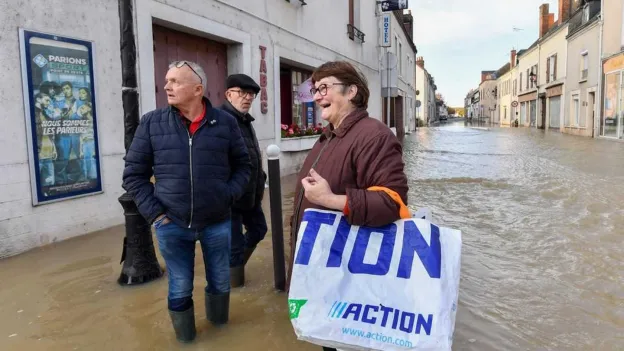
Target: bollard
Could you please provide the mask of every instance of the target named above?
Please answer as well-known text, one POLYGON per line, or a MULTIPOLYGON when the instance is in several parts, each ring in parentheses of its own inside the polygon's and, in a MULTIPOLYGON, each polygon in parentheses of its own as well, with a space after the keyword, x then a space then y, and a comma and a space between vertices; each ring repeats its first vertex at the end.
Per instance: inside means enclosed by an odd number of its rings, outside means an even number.
POLYGON ((285 291, 285 268, 284 247, 283 230, 282 209, 281 192, 280 167, 279 158, 280 150, 277 145, 272 144, 267 147, 267 156, 269 185, 270 203, 272 239, 273 253, 274 276, 275 288, 281 291, 285 291))

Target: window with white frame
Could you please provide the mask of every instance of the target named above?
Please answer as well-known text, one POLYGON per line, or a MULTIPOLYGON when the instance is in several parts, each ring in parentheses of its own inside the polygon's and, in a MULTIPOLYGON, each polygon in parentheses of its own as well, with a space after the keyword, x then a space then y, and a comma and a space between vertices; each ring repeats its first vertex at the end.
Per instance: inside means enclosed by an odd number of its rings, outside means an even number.
POLYGON ((589 65, 588 58, 588 53, 589 52, 585 51, 581 53, 580 69, 580 73, 581 81, 584 81, 588 79, 588 69, 589 65))
POLYGON ((552 82, 556 80, 556 54, 549 57, 548 57, 547 61, 548 66, 547 67, 548 70, 547 75, 547 83, 552 82))

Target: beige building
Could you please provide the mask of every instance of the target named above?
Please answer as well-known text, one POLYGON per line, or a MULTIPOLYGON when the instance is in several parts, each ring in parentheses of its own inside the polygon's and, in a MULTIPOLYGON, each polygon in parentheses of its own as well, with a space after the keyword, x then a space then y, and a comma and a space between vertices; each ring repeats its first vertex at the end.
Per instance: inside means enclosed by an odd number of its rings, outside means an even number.
POLYGON ((603 137, 612 138, 621 140, 624 139, 624 105, 622 101, 624 90, 623 76, 624 68, 624 28, 623 24, 624 8, 622 0, 603 0, 602 18, 603 24, 601 39, 602 49, 602 85, 603 89, 602 108, 602 114, 599 125, 599 135, 603 137))
POLYGON ((598 101, 600 74, 600 24, 599 20, 600 8, 600 1, 592 1, 581 7, 573 13, 569 22, 568 47, 568 60, 566 77, 565 98, 567 102, 564 106, 564 127, 563 132, 576 135, 590 137, 595 135, 594 120, 599 114, 599 105, 598 101))
POLYGON ((517 117, 516 113, 518 109, 517 102, 517 98, 518 82, 517 77, 518 71, 516 50, 511 50, 510 62, 501 67, 497 73, 497 100, 496 107, 500 126, 510 126, 517 117))
POLYGON ((490 123, 499 124, 498 116, 496 113, 497 96, 496 86, 497 88, 496 71, 482 71, 481 78, 481 82, 478 89, 479 91, 478 117, 483 117, 490 123))
POLYGON ((566 38, 568 34, 569 20, 569 9, 561 5, 567 0, 560 0, 558 21, 554 22, 554 14, 550 13, 548 4, 543 4, 540 8, 540 39, 538 45, 540 59, 538 67, 538 94, 536 126, 541 129, 548 129, 558 131, 562 130, 563 112, 562 106, 565 102, 564 90, 565 86, 567 69, 567 51, 568 47, 566 38))
POLYGON ((525 51, 518 53, 518 102, 520 107, 519 116, 519 126, 532 127, 536 127, 537 105, 537 70, 539 59, 539 55, 538 42, 536 41, 525 51))

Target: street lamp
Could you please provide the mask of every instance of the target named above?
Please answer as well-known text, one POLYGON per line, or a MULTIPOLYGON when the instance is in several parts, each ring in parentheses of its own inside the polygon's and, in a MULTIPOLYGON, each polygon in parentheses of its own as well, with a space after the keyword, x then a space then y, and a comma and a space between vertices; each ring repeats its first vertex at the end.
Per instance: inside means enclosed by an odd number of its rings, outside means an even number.
MULTIPOLYGON (((120 196, 118 200, 123 208, 125 219, 125 234, 121 259, 123 266, 117 282, 122 285, 133 285, 142 284, 162 277, 163 273, 156 256, 152 238, 152 234, 150 225, 139 212, 131 196, 126 192, 120 196)), ((133 20, 133 0, 119 0, 121 58, 122 64, 122 99, 124 115, 124 146, 127 153, 139 123, 139 94, 137 86, 136 67, 136 51, 133 20)))
POLYGON ((537 81, 537 75, 533 72, 532 71, 529 75, 529 78, 532 83, 536 83, 537 81))

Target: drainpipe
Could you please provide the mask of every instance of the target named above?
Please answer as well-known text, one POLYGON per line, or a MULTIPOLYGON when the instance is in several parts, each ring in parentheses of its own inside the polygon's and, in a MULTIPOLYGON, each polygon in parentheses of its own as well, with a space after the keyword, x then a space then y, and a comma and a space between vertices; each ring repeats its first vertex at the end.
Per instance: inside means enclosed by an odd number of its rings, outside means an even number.
POLYGON ((595 109, 595 112, 594 122, 592 130, 592 137, 595 138, 599 137, 600 133, 601 116, 603 112, 602 109, 603 105, 602 101, 603 83, 603 65, 602 61, 603 41, 603 31, 604 21, 603 17, 604 11, 604 0, 601 0, 601 5, 599 21, 599 47, 598 54, 599 70, 598 85, 596 91, 596 99, 595 104, 598 105, 597 113, 595 109))
MULTIPOLYGON (((125 224, 125 234, 121 259, 123 266, 118 282, 122 285, 135 285, 149 282, 163 276, 163 271, 159 265, 155 252, 150 225, 139 212, 133 198, 125 191, 118 199, 124 210, 125 224)), ((127 153, 139 123, 139 94, 137 85, 136 62, 136 50, 134 30, 134 23, 133 0, 119 0, 120 38, 120 49, 122 68, 122 100, 124 115, 124 146, 127 153)))

